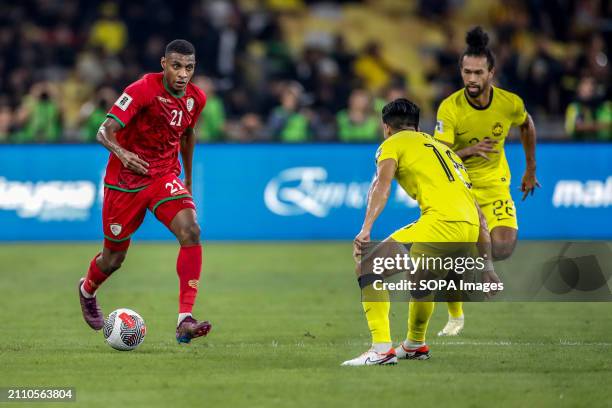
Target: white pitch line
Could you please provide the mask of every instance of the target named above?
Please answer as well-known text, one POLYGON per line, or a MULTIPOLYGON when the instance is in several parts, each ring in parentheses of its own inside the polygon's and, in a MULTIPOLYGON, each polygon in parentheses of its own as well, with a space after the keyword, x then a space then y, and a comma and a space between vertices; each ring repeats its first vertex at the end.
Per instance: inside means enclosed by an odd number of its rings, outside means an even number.
MULTIPOLYGON (((447 341, 436 340, 430 341, 426 344, 438 346, 475 346, 498 347, 542 347, 546 346, 577 347, 612 347, 612 343, 608 342, 587 342, 563 340, 556 342, 528 342, 512 341, 508 340, 504 341, 447 341)), ((308 347, 316 347, 327 346, 336 347, 342 344, 329 342, 305 341, 283 343, 275 340, 269 343, 231 343, 227 344, 219 343, 207 343, 205 347, 216 348, 232 348, 236 349, 253 348, 276 348, 295 347, 299 348, 308 347)), ((372 345, 368 342, 356 341, 346 341, 343 346, 362 346, 366 347, 372 345)))
POLYGON ((491 346, 495 347, 518 346, 523 346, 527 347, 532 346, 560 346, 571 347, 590 346, 611 347, 612 343, 604 342, 589 342, 573 341, 561 340, 558 342, 524 342, 502 341, 435 341, 428 343, 431 344, 438 345, 461 346, 491 346))

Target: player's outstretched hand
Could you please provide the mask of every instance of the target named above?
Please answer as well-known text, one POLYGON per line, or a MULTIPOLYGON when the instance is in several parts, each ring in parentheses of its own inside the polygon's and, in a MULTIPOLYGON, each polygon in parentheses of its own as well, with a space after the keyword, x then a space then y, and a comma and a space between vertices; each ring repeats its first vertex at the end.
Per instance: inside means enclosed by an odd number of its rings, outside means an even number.
POLYGON ((362 253, 362 248, 364 244, 370 242, 370 231, 364 230, 362 229, 356 237, 355 237, 353 245, 353 256, 356 262, 360 262, 360 257, 362 253))
POLYGON ((522 178, 521 186, 520 188, 523 193, 522 201, 524 201, 529 194, 533 195, 536 187, 542 187, 538 181, 534 170, 527 169, 524 174, 522 178))
MULTIPOLYGON (((489 269, 491 270, 487 270, 483 271, 482 276, 482 282, 486 284, 490 284, 495 283, 496 285, 494 286, 499 286, 499 283, 501 283, 501 280, 493 269, 489 269)), ((496 288, 495 290, 491 290, 485 294, 485 298, 489 299, 497 293, 498 291, 496 288)))
POLYGON ((123 166, 133 171, 138 174, 145 175, 148 171, 149 164, 134 153, 126 150, 122 150, 118 156, 121 161, 123 166))
POLYGON ((478 156, 483 158, 488 161, 490 160, 487 154, 497 154, 500 152, 494 149, 498 142, 492 139, 488 138, 484 138, 483 140, 474 145, 470 147, 470 155, 474 156, 478 156))

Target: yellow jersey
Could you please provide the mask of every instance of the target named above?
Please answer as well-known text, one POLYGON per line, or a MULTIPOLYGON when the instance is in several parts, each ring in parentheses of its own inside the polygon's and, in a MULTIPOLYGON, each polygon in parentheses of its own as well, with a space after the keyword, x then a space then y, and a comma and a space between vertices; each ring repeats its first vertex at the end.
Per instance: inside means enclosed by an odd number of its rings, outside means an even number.
POLYGON ((463 89, 452 94, 443 101, 438 109, 436 126, 434 136, 435 138, 452 146, 454 152, 477 143, 486 138, 492 139, 498 142, 494 149, 499 153, 488 153, 489 161, 479 156, 468 157, 464 162, 475 188, 481 188, 493 185, 503 185, 508 186, 510 182, 510 172, 504 150, 505 140, 511 127, 520 125, 525 122, 527 115, 522 98, 510 92, 497 87, 492 87, 489 105, 482 107, 474 106, 468 100, 463 89))
POLYGON ((415 131, 400 131, 385 140, 378 149, 376 155, 377 164, 387 159, 393 159, 397 164, 395 178, 408 195, 418 202, 421 212, 421 216, 431 216, 438 220, 445 221, 461 221, 479 225, 479 220, 474 198, 470 192, 471 184, 468 174, 459 157, 447 146, 437 141, 430 135, 415 131))

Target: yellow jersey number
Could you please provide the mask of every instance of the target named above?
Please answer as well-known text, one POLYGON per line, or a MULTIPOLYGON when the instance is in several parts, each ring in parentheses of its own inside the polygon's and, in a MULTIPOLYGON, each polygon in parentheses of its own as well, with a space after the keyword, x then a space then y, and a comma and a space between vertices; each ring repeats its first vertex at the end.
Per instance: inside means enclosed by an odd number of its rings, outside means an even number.
MULTIPOLYGON (((446 154, 452 163, 453 165, 454 171, 458 177, 464 184, 468 189, 472 189, 472 183, 467 181, 467 170, 463 163, 457 161, 453 158, 453 154, 450 149, 446 150, 446 154), (466 177, 463 176, 462 172, 466 174, 466 177)), ((450 182, 454 182, 455 178, 450 169, 439 150, 436 147, 436 146, 430 143, 425 143, 424 146, 431 148, 434 154, 438 160, 442 167, 447 177, 450 182)))
POLYGON ((503 214, 505 210, 505 214, 510 217, 515 217, 514 210, 514 206, 511 200, 497 200, 493 202, 493 214, 497 217, 498 221, 506 217, 503 214))

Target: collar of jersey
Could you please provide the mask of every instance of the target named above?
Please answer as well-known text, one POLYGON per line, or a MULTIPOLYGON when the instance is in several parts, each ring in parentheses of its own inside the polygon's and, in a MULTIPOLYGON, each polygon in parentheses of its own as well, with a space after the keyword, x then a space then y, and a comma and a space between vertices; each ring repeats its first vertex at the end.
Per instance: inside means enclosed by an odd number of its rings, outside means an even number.
POLYGON ((493 100, 494 94, 494 88, 495 87, 491 86, 490 98, 488 104, 484 106, 479 106, 472 104, 466 94, 465 88, 464 90, 464 96, 468 104, 473 108, 477 110, 484 110, 488 109, 491 105, 493 100))
POLYGON ((162 81, 165 89, 174 97, 179 98, 183 97, 185 93, 185 91, 177 93, 176 93, 173 91, 171 89, 167 84, 165 77, 164 75, 162 78, 162 81))

